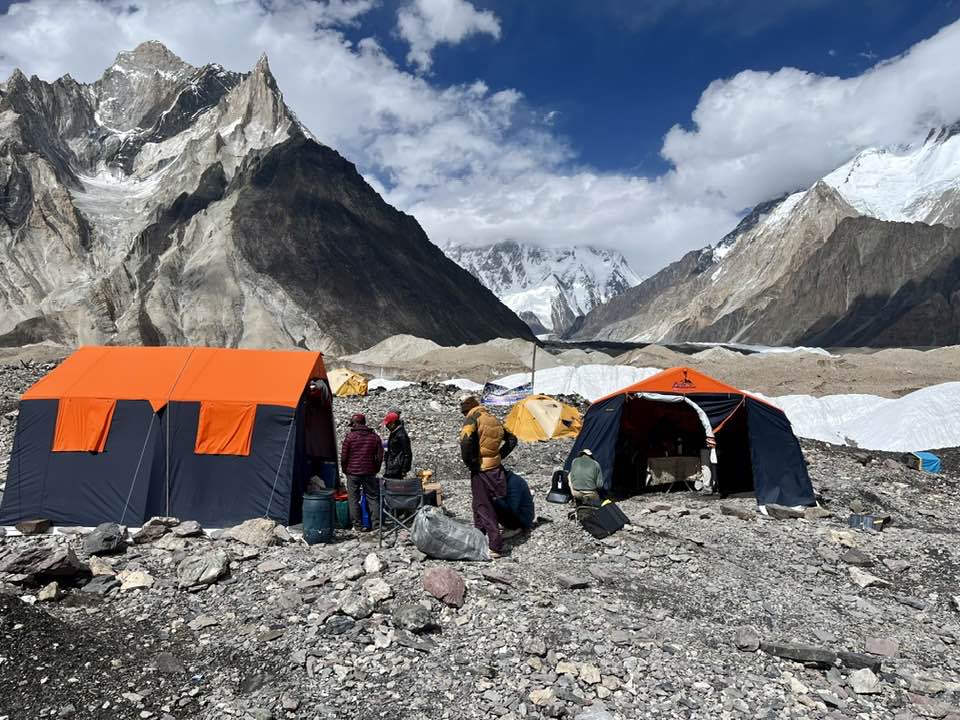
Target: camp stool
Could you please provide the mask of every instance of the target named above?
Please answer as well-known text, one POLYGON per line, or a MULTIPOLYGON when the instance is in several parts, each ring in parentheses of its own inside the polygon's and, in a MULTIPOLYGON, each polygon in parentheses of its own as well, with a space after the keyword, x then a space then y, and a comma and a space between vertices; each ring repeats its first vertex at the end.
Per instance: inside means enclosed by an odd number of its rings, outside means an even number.
POLYGON ((424 503, 422 484, 420 478, 404 479, 390 479, 380 478, 378 545, 382 547, 384 543, 384 537, 392 538, 391 547, 396 544, 401 529, 412 530, 413 521, 417 513, 424 503))

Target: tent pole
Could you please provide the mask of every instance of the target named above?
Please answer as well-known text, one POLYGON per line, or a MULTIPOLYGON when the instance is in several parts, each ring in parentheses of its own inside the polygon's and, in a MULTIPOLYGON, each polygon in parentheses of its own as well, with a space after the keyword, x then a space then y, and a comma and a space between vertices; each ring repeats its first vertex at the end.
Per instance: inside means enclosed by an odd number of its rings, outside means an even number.
POLYGON ((166 408, 167 429, 165 447, 166 454, 165 469, 165 515, 170 517, 170 422, 171 406, 168 401, 166 408))
POLYGON ((535 382, 536 364, 537 346, 534 342, 533 349, 532 369, 531 374, 531 395, 535 394, 535 382))

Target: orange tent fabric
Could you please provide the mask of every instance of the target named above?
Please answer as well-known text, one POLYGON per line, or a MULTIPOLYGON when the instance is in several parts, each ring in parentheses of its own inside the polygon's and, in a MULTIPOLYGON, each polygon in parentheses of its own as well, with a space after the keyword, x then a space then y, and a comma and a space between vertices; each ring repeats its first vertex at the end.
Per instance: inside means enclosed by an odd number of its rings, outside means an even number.
POLYGON ((103 452, 105 447, 117 400, 110 399, 64 398, 59 401, 52 451, 57 452, 103 452))
POLYGON ((55 399, 59 401, 54 451, 103 450, 116 400, 145 400, 158 412, 170 401, 203 403, 195 448, 197 453, 249 455, 257 404, 296 408, 308 380, 327 378, 320 352, 176 347, 134 347, 82 346, 51 372, 26 391, 23 400, 55 399))
POLYGON ((748 396, 767 404, 764 400, 744 391, 715 379, 691 368, 685 367, 673 367, 665 370, 644 380, 619 390, 595 401, 594 404, 618 395, 644 392, 670 394, 693 394, 704 393, 731 394, 748 396))
POLYGON ((196 440, 194 450, 196 454, 237 455, 246 456, 250 454, 257 404, 250 403, 201 402, 196 440))
POLYGON ((107 398, 118 400, 147 400, 158 411, 169 400, 239 402, 296 407, 308 378, 326 378, 321 352, 172 347, 107 347, 87 346, 80 348, 24 394, 22 399, 107 398))

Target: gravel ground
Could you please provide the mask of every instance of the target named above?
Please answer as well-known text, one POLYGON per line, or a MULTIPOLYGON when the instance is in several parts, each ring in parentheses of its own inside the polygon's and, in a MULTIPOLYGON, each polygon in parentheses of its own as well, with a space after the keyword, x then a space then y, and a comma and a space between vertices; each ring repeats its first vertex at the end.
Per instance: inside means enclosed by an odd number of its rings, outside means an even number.
MULTIPOLYGON (((66 582, 60 600, 32 604, 40 587, 4 583, 0 600, 0 717, 15 718, 482 718, 869 718, 960 717, 960 584, 957 518, 960 514, 960 451, 944 452, 946 471, 938 477, 910 470, 893 456, 805 442, 804 449, 821 503, 834 517, 780 520, 759 516, 753 498, 717 498, 688 493, 642 496, 621 503, 633 524, 611 538, 597 542, 567 518, 568 507, 543 503, 551 472, 567 456, 569 440, 520 446, 507 463, 531 482, 541 520, 533 533, 512 543, 508 557, 489 563, 444 563, 425 559, 409 544, 379 551, 373 537, 340 533, 334 545, 308 547, 296 541, 256 549, 225 538, 163 539, 105 558, 114 572, 141 571, 152 577, 153 586, 94 595, 66 582), (220 548, 230 559, 228 576, 200 589, 179 589, 176 570, 180 561, 220 548), (445 605, 424 591, 422 574, 430 568, 453 569, 466 583, 465 603, 459 608, 445 605), (850 531, 845 524, 851 509, 890 514, 892 523, 881 532, 850 531), (437 627, 430 632, 411 633, 397 612, 419 604, 437 627), (835 659, 847 650, 858 658, 835 659)), ((414 446, 415 468, 431 467, 445 488, 446 507, 458 518, 469 520, 469 485, 457 455, 457 391, 426 385, 335 403, 339 428, 351 413, 363 410, 374 423, 393 406, 402 408, 414 446)), ((0 539, 0 561, 30 547, 69 545, 86 561, 81 537, 50 536, 0 539)), ((8 444, 13 425, 0 426, 0 440, 8 444)), ((4 388, 30 382, 7 374, 4 388)))

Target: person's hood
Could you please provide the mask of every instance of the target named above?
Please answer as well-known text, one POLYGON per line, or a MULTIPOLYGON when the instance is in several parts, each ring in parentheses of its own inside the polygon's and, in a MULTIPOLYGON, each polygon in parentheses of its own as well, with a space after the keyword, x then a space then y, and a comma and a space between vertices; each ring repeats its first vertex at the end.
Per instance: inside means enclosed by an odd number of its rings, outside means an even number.
POLYGON ((469 411, 465 417, 468 419, 475 417, 482 413, 487 412, 487 409, 482 405, 478 405, 477 407, 473 408, 469 411))

